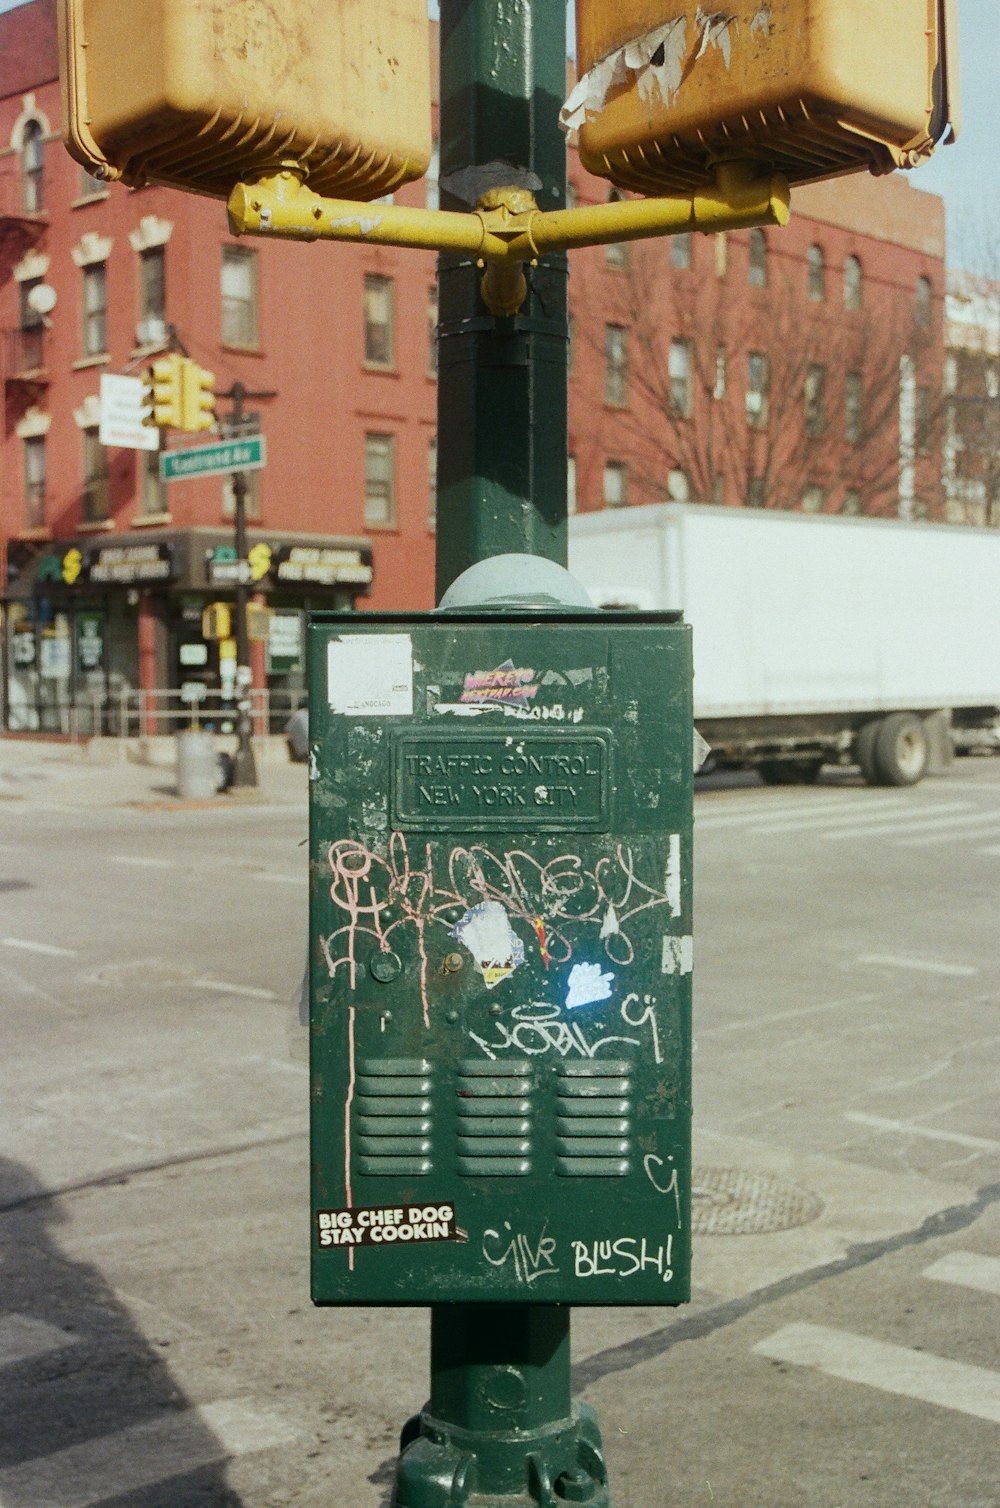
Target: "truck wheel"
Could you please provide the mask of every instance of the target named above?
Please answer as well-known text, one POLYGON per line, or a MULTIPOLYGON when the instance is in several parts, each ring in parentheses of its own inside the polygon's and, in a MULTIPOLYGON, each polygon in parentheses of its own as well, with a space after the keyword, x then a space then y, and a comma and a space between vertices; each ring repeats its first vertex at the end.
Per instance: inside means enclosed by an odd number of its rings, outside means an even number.
POLYGON ((915 785, 923 776, 927 767, 929 750, 925 731, 921 720, 912 714, 899 713, 889 716, 881 723, 875 740, 874 753, 875 768, 881 784, 895 786, 915 785))
POLYGON ((767 784, 775 785, 806 784, 815 782, 818 778, 824 762, 821 757, 803 757, 798 759, 780 760, 764 760, 756 766, 762 778, 767 784))
POLYGON ((876 764, 875 755, 875 746, 882 724, 880 720, 873 720, 862 727, 856 735, 854 746, 854 757, 860 769, 863 778, 868 785, 882 784, 876 764))

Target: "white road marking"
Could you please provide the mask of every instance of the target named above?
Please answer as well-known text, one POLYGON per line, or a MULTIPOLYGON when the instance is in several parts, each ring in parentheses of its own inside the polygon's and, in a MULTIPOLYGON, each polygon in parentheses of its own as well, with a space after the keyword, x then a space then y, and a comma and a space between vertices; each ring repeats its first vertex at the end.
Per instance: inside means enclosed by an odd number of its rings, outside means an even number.
MULTIPOLYGON (((852 802, 848 808, 841 800, 841 793, 831 793, 829 797, 777 804, 765 796, 755 804, 732 810, 708 811, 703 814, 699 804, 695 801, 695 823, 704 827, 755 826, 759 824, 811 818, 834 821, 857 820, 858 804, 852 802)), ((874 798, 862 797, 863 807, 877 818, 880 814, 912 808, 913 798, 907 795, 874 798)), ((957 806, 967 809, 967 802, 958 802, 957 806)))
POLYGON ((916 1136, 927 1140, 938 1141, 965 1147, 971 1150, 990 1152, 1000 1152, 1000 1141, 988 1138, 956 1132, 880 1117, 859 1112, 845 1112, 845 1119, 854 1123, 896 1134, 916 1136))
POLYGON ((908 957, 890 954, 866 954, 858 956, 856 963, 864 965, 875 965, 955 977, 973 977, 980 971, 974 966, 908 957))
POLYGON ((164 858, 144 856, 112 855, 109 860, 115 863, 139 867, 158 868, 175 868, 173 861, 164 858))
POLYGON ((25 1315, 11 1313, 0 1316, 0 1368, 15 1365, 23 1361, 58 1350, 77 1343, 79 1338, 47 1323, 25 1315))
POLYGON ((231 994, 264 1000, 273 1001, 278 998, 273 992, 255 987, 211 979, 201 978, 192 981, 195 987, 219 993, 231 994))
POLYGON ((912 813, 900 808, 885 814, 877 813, 867 818, 859 818, 852 814, 841 813, 827 816, 812 822, 800 820, 786 822, 779 820, 757 830, 778 834, 812 830, 823 831, 822 835, 837 841, 848 837, 889 834, 939 822, 962 820, 961 814, 968 813, 968 804, 963 802, 946 802, 925 806, 912 813))
POLYGON ((985 833, 1000 827, 1000 817, 996 816, 987 817, 980 812, 968 818, 960 818, 951 823, 941 824, 931 823, 926 824, 926 835, 902 840, 898 846, 909 847, 927 846, 937 842, 947 841, 953 836, 965 836, 964 832, 960 833, 956 829, 972 826, 985 833))
POLYGON ((307 883, 308 879, 308 873, 304 869, 301 874, 293 875, 266 872, 255 877, 265 881, 277 883, 300 884, 307 883))
POLYGON ((140 1424, 0 1470, 0 1508, 85 1508, 132 1493, 234 1456, 240 1456, 293 1442, 297 1432, 275 1415, 256 1413, 237 1400, 223 1400, 203 1407, 161 1414, 140 1424))
POLYGON ((994 857, 1000 857, 1000 845, 988 845, 977 848, 979 853, 994 857))
POLYGON ((753 1348, 756 1353, 777 1360, 814 1368, 830 1376, 934 1405, 1000 1424, 1000 1373, 930 1354, 822 1326, 800 1323, 787 1326, 753 1348))
POLYGON ((914 833, 919 835, 930 834, 924 841, 934 842, 958 833, 965 827, 980 827, 988 829, 1000 824, 1000 819, 988 817, 982 810, 969 812, 967 804, 961 803, 958 810, 948 815, 946 808, 926 807, 909 819, 888 823, 870 824, 841 829, 833 833, 823 833, 824 837, 832 841, 842 841, 859 836, 881 836, 896 837, 914 833))
POLYGON ((3 946, 47 956, 60 957, 78 957, 78 950, 64 948, 60 946, 28 940, 10 937, 4 937, 0 942, 3 946))
POLYGON ((924 1278, 966 1288, 993 1295, 1000 1296, 1000 1259, 988 1257, 975 1253, 958 1250, 945 1255, 922 1272, 924 1278))
POLYGON ((849 1007, 870 1002, 877 998, 873 993, 866 993, 836 999, 832 1001, 765 1014, 754 1015, 746 1019, 728 1022, 718 1026, 699 1029, 697 1033, 698 1040, 740 1031, 756 1030, 769 1025, 831 1011, 842 1011, 849 1007))

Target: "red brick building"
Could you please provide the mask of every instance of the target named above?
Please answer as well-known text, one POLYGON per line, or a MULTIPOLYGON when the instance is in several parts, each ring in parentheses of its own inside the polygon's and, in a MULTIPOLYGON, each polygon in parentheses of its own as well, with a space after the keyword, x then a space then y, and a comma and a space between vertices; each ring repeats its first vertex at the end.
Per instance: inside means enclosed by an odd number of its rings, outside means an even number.
MULTIPOLYGON (((233 550, 232 486, 219 477, 160 483, 157 454, 99 444, 101 374, 142 372, 171 338, 214 375, 220 393, 236 383, 276 396, 246 400, 267 439, 267 467, 250 474, 249 519, 257 596, 275 610, 270 641, 253 646, 255 685, 272 693, 275 727, 302 686, 301 626, 308 607, 429 608, 433 595, 435 423, 435 257, 398 249, 233 239, 221 203, 153 186, 135 191, 89 179, 61 146, 54 0, 31 0, 0 17, 0 367, 5 409, 0 455, 0 562, 4 727, 88 728, 117 708, 135 708, 138 689, 159 693, 162 706, 194 683, 231 690, 233 647, 203 640, 202 608, 228 594, 216 563, 233 550)), ((933 420, 942 364, 943 214, 940 201, 897 180, 828 184, 799 192, 788 229, 645 243, 572 255, 571 497, 581 509, 686 495, 701 500, 913 514, 938 512, 933 420)), ((607 197, 608 187, 583 173, 571 152, 570 181, 580 203, 607 197)), ((398 203, 434 203, 433 178, 401 190, 398 203)))

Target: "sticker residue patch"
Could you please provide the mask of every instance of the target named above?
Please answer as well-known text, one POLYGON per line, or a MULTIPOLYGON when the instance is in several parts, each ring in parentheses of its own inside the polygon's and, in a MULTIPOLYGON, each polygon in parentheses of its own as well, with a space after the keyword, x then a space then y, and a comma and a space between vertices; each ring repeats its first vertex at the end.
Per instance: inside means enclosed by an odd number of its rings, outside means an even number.
POLYGON ((615 975, 609 972, 602 972, 600 964, 580 963, 572 967, 569 977, 565 1008, 569 1009, 600 1002, 611 998, 615 975))
POLYGON ((673 936, 665 935, 663 939, 662 958, 662 973, 685 975, 691 973, 693 961, 693 936, 673 936))
POLYGON ((327 671, 328 701, 332 713, 349 716, 413 716, 413 659, 411 637, 405 634, 358 634, 332 639, 328 646, 327 671))
POLYGON ((466 673, 459 704, 477 706, 504 705, 527 709, 538 692, 534 669, 523 667, 516 667, 510 658, 493 669, 466 673))
POLYGON ((505 908, 498 901, 484 901, 467 911, 451 930, 451 935, 467 947, 478 965, 487 988, 492 988, 511 975, 526 959, 523 944, 514 932, 505 908))
POLYGON ((466 1239, 455 1223, 454 1207, 450 1202, 432 1205, 394 1205, 371 1207, 350 1207, 316 1212, 318 1238, 320 1247, 407 1244, 421 1242, 466 1239))

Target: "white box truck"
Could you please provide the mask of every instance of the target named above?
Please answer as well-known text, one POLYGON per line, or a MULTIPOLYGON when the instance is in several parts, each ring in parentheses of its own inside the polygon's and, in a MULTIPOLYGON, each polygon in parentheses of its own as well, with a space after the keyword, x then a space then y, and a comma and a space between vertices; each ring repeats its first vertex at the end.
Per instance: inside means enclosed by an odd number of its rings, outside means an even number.
POLYGON ((600 608, 680 609, 693 628, 695 723, 720 761, 756 766, 767 781, 786 783, 815 779, 824 763, 857 763, 870 784, 909 785, 948 761, 955 742, 996 743, 1000 698, 1000 533, 980 528, 672 503, 577 514, 570 519, 569 566, 600 608))

